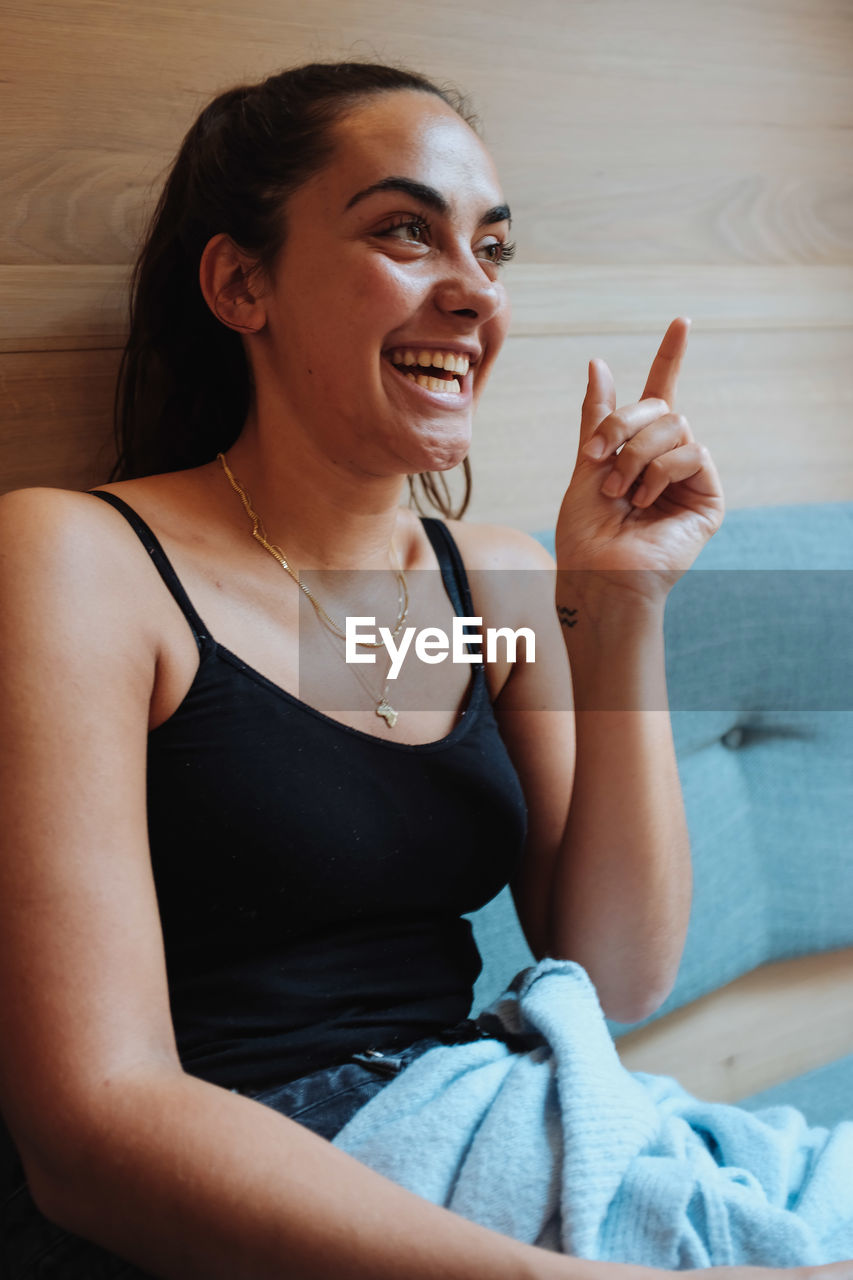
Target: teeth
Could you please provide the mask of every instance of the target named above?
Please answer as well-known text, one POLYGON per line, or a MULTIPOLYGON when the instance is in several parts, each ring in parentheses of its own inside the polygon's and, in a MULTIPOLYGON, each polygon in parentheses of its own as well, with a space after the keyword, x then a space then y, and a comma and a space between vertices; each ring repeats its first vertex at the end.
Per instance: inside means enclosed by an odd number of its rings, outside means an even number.
POLYGON ((463 376, 469 371, 470 361, 466 355, 434 350, 395 349, 390 354, 392 363, 408 367, 417 366, 425 368, 438 368, 457 373, 463 376))
POLYGON ((428 375, 408 373, 406 377, 416 382, 419 386, 432 392, 458 394, 462 391, 458 379, 445 380, 428 375))

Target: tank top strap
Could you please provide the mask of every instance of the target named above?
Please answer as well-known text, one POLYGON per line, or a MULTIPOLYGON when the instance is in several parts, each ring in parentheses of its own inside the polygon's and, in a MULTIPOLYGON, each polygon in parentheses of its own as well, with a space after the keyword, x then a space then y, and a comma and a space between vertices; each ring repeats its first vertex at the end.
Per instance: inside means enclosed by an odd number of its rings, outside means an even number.
MULTIPOLYGON (((141 541, 166 586, 184 615, 199 647, 209 638, 208 630, 192 604, 172 565, 155 534, 133 508, 117 495, 101 490, 91 490, 92 495, 101 499, 116 509, 128 522, 141 541)), ((473 616, 473 607, 467 575, 457 545, 445 523, 438 518, 422 516, 421 521, 437 557, 443 581, 457 616, 473 616)))
POLYGON ((117 495, 101 490, 89 490, 91 494, 113 506, 128 522, 141 541, 166 586, 184 615, 200 650, 209 637, 209 632, 194 607, 155 534, 133 508, 117 495))
POLYGON ((421 521, 436 554, 441 571, 443 580, 457 615, 462 616, 473 616, 474 612, 467 575, 458 547, 452 535, 444 522, 438 518, 422 516, 421 521))

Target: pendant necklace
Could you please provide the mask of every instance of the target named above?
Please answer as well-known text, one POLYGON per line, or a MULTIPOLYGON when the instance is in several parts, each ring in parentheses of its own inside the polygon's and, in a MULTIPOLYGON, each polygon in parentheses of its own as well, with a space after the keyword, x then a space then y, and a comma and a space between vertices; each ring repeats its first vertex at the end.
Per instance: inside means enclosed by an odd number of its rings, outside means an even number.
MULTIPOLYGON (((289 563, 281 548, 269 541, 262 522, 253 505, 246 489, 231 471, 224 453, 219 451, 217 457, 232 488, 239 497, 246 513, 252 522, 252 535, 289 575, 308 599, 321 623, 338 638, 346 640, 346 633, 330 616, 309 588, 304 584, 289 563)), ((390 635, 395 639, 405 623, 409 608, 409 596, 407 582, 392 542, 389 547, 395 563, 394 568, 398 586, 398 618, 390 635)), ((375 704, 375 714, 385 720, 389 728, 393 728, 398 718, 398 713, 388 700, 388 683, 387 679, 378 700, 356 667, 352 670, 375 704)), ((381 641, 361 641, 366 647, 381 648, 385 643, 381 641)))

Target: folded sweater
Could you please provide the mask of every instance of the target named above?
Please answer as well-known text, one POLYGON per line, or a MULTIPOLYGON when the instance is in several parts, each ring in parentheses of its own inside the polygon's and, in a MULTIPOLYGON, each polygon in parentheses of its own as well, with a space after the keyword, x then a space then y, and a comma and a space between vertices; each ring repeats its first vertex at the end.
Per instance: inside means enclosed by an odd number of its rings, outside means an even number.
POLYGON ((678 1269, 737 1264, 790 1266, 853 1259, 853 1122, 830 1129, 809 1126, 798 1110, 783 1106, 750 1113, 735 1106, 700 1101, 668 1077, 628 1071, 621 1065, 590 978, 578 964, 547 959, 521 973, 477 1023, 500 1038, 435 1048, 416 1060, 351 1119, 334 1144, 417 1194, 511 1237, 579 1257, 678 1269))

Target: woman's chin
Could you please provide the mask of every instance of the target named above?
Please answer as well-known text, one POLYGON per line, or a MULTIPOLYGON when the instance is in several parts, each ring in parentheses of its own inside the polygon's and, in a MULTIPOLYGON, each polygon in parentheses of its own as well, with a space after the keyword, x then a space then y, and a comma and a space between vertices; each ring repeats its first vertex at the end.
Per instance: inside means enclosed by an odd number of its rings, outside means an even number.
POLYGON ((445 427, 434 439, 422 441, 420 450, 413 451, 414 463, 408 468, 410 473, 421 472, 439 472, 450 471, 462 463, 470 451, 471 443, 471 429, 464 429, 450 437, 445 427))

